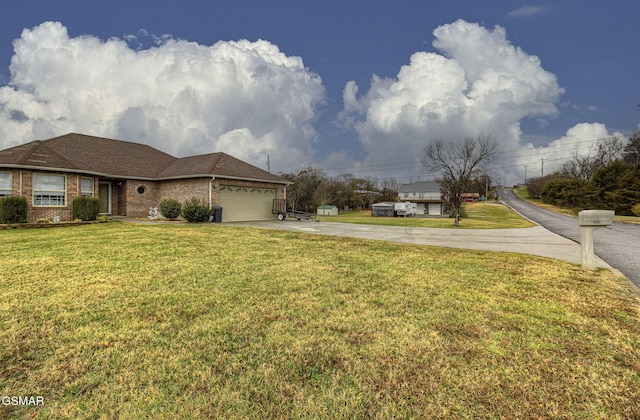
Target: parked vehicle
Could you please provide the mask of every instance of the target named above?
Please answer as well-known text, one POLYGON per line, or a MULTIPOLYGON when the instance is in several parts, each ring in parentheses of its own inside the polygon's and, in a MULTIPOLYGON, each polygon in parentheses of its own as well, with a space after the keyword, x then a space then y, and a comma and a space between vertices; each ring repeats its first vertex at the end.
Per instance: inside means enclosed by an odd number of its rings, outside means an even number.
POLYGON ((417 214, 417 204, 409 202, 403 202, 399 203, 395 203, 394 208, 394 212, 396 216, 404 217, 413 216, 417 214))

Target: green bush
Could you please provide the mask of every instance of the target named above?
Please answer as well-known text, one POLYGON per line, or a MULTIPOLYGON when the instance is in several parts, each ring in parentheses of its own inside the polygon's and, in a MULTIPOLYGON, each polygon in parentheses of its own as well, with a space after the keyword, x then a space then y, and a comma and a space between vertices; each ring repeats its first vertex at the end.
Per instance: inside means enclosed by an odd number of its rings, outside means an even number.
POLYGON ((640 217, 640 202, 632 207, 632 211, 634 215, 640 217))
POLYGON ((189 222, 193 223, 198 222, 207 222, 214 213, 214 209, 205 204, 204 200, 200 200, 196 197, 192 197, 192 198, 186 201, 182 207, 181 212, 182 217, 189 222))
POLYGON ((72 212, 73 216, 73 219, 79 219, 85 221, 92 221, 96 219, 100 211, 100 200, 96 198, 81 196, 83 197, 78 197, 73 200, 73 208, 72 212))
POLYGON ((180 216, 182 207, 181 203, 174 199, 165 199, 160 202, 159 207, 160 212, 163 217, 173 220, 180 216))
POLYGON ((572 208, 583 207, 586 203, 587 184, 584 180, 576 179, 555 179, 550 181, 542 188, 541 195, 542 201, 547 204, 557 205, 572 208))
POLYGON ((20 197, 6 197, 0 198, 0 223, 25 223, 27 220, 27 198, 22 196, 20 197))

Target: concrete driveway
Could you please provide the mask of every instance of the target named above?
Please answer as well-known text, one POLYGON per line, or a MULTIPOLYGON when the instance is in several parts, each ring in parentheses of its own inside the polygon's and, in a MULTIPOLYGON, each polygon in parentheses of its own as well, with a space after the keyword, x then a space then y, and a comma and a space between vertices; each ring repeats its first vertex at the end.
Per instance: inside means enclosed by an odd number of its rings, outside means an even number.
MULTIPOLYGON (((352 224, 346 223, 302 221, 286 219, 282 221, 272 220, 266 221, 227 223, 224 225, 251 226, 270 229, 294 231, 320 235, 339 236, 424 245, 487 251, 496 251, 511 252, 534 255, 567 261, 572 263, 581 264, 581 250, 580 245, 573 241, 551 232, 539 225, 531 228, 511 229, 488 229, 484 230, 406 227, 352 224)), ((596 266, 611 269, 607 263, 596 256, 596 266)))

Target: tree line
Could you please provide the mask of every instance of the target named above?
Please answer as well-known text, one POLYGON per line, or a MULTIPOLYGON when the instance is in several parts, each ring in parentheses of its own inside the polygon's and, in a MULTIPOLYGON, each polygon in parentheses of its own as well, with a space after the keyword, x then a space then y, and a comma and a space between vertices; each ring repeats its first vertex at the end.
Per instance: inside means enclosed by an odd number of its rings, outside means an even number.
POLYGON ((635 132, 626 144, 617 137, 602 139, 586 154, 579 154, 577 148, 571 158, 565 162, 559 170, 547 176, 528 179, 526 184, 530 197, 541 198, 543 202, 568 208, 579 209, 585 208, 614 210, 619 215, 640 215, 640 132, 635 132))
POLYGON ((370 208, 372 204, 381 201, 396 201, 399 181, 394 178, 380 180, 374 177, 359 178, 349 174, 343 174, 336 176, 329 176, 321 169, 310 167, 296 173, 285 173, 279 175, 293 183, 287 187, 287 206, 294 210, 310 212, 315 212, 317 207, 321 205, 334 205, 341 210, 358 210, 370 208))
MULTIPOLYGON (((293 183, 287 187, 287 206, 293 210, 315 212, 318 205, 335 205, 340 211, 369 209, 373 203, 384 201, 398 202, 398 191, 401 184, 396 178, 378 179, 374 177, 358 178, 349 173, 336 176, 329 176, 321 169, 310 167, 296 173, 284 173, 279 175, 293 183)), ((446 208, 454 211, 458 222, 461 210, 463 193, 477 193, 484 196, 487 189, 492 187, 490 178, 482 168, 495 157, 496 143, 490 136, 480 136, 476 138, 466 138, 456 142, 435 141, 426 147, 422 161, 424 168, 429 172, 438 174, 436 180, 441 184, 441 191, 446 208)))

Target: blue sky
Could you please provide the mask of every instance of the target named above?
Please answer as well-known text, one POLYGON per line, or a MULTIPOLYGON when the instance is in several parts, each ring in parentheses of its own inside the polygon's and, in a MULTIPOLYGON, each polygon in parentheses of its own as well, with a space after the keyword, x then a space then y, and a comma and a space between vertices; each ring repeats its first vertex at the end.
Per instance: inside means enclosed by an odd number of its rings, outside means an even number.
POLYGON ((640 120, 640 96, 637 18, 640 14, 640 4, 628 1, 564 1, 556 2, 482 1, 431 2, 423 1, 178 1, 70 1, 58 2, 26 0, 3 7, 0 16, 0 122, 0 148, 72 131, 143 142, 177 155, 226 151, 264 168, 268 154, 274 171, 291 172, 311 164, 330 173, 351 172, 358 176, 395 177, 402 181, 433 178, 420 169, 419 158, 424 143, 434 137, 455 139, 464 135, 492 134, 501 145, 502 154, 490 169, 507 181, 518 180, 525 164, 533 166, 546 157, 549 165, 578 148, 587 154, 592 141, 609 135, 627 135, 638 129, 640 120), (208 58, 199 65, 180 69, 173 65, 149 81, 142 77, 170 61, 190 60, 208 58), (129 84, 148 85, 149 99, 136 92, 121 87, 129 84), (13 43, 27 29, 29 33, 17 55, 13 43), (73 84, 84 71, 90 68, 90 82, 73 84), (220 60, 233 61, 233 73, 216 65, 220 60), (169 102, 179 104, 184 113, 160 107, 169 102), (127 49, 109 42, 115 38, 125 42, 127 49), (43 28, 44 22, 59 22, 61 26, 43 28), (67 57, 59 52, 63 48, 77 51, 67 57), (506 64, 482 61, 482 56, 495 61, 505 59, 506 64), (262 87, 247 87, 257 77, 262 87), (167 39, 182 40, 168 48, 167 39), (244 39, 250 44, 225 44, 244 39), (52 55, 38 53, 50 47, 52 55), (173 118, 169 130, 162 124, 173 118))

